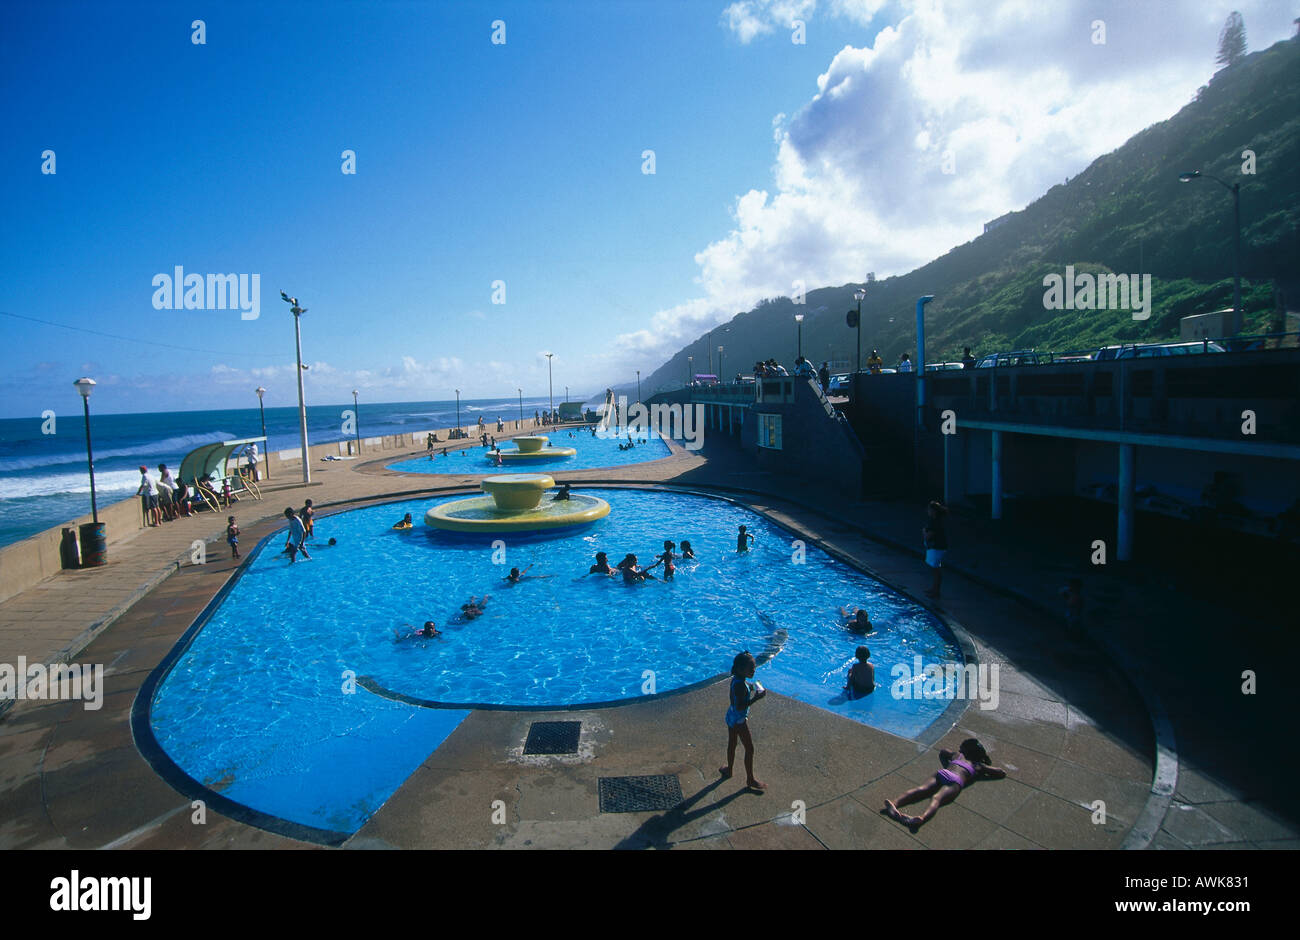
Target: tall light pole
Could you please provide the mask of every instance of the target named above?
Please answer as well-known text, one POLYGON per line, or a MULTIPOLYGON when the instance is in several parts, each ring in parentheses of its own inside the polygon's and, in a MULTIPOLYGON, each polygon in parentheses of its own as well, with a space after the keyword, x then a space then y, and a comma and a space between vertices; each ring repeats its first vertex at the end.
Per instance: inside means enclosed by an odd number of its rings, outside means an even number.
POLYGON ((269 468, 270 464, 269 453, 269 441, 267 440, 264 411, 263 397, 267 390, 263 387, 259 386, 255 391, 259 399, 259 410, 262 430, 263 444, 266 449, 264 457, 264 462, 266 470, 266 476, 269 480, 269 468))
POLYGON ((1232 194, 1234 207, 1234 264, 1233 335, 1240 334, 1243 328, 1243 314, 1241 302, 1240 256, 1240 234, 1241 230, 1239 196, 1240 182, 1230 185, 1222 179, 1198 170, 1182 173, 1178 178, 1180 182, 1186 183, 1203 177, 1215 180, 1232 194))
POLYGON ((361 440, 359 434, 359 417, 358 394, 358 390, 354 389, 352 392, 354 399, 354 409, 353 413, 354 425, 354 430, 356 438, 358 456, 361 452, 361 440))
POLYGON ((640 381, 641 375, 640 370, 636 370, 637 380, 637 401, 640 402, 641 400, 641 386, 640 381))
POLYGON ((459 397, 460 393, 460 389, 455 389, 456 401, 457 427, 457 438, 459 439, 461 436, 460 401, 459 397))
POLYGON ((719 359, 718 372, 719 382, 723 382, 723 362, 724 346, 719 344, 718 349, 719 359))
POLYGON ((795 319, 797 326, 797 358, 802 360, 802 323, 804 319, 804 314, 796 314, 795 319))
POLYGON ((552 362, 553 353, 545 353, 548 360, 548 383, 549 403, 551 415, 554 416, 553 397, 553 385, 552 362))
POLYGON ((693 356, 688 356, 688 380, 687 384, 689 388, 693 383, 693 356))
POLYGON ((857 347, 855 364, 853 372, 857 372, 861 370, 861 303, 866 295, 865 289, 858 289, 853 295, 857 303, 857 347))
POLYGON ((308 310, 300 307, 297 298, 291 298, 281 290, 282 299, 289 304, 294 317, 297 358, 297 380, 301 443, 301 455, 303 479, 304 484, 310 484, 310 465, 308 451, 307 422, 305 408, 302 355, 301 350, 300 316, 308 310))
POLYGON ((84 416, 91 501, 92 505, 92 517, 93 523, 98 524, 94 469, 89 419, 89 412, 88 401, 96 382, 87 376, 73 382, 83 399, 84 416))
POLYGON ((522 389, 517 387, 517 391, 519 396, 519 425, 521 428, 524 418, 522 406, 522 389))

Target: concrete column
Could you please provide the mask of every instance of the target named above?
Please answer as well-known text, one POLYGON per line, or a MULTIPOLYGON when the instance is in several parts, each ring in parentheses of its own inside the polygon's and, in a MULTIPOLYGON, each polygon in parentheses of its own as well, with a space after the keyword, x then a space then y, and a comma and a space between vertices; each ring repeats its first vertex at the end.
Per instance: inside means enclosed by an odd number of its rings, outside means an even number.
POLYGON ((1135 493, 1135 445, 1122 443, 1119 447, 1118 500, 1118 525, 1116 558, 1120 561, 1131 561, 1134 531, 1135 493))
POLYGON ((991 499, 992 509, 991 518, 995 520, 1002 518, 1003 506, 1002 442, 1002 432, 996 430, 991 432, 992 436, 992 468, 991 499))

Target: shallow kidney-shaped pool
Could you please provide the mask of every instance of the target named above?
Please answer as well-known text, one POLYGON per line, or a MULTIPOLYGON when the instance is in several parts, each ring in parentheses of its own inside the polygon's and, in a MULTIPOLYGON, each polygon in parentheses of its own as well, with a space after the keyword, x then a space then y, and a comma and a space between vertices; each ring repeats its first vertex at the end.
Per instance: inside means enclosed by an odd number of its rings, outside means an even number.
MULTIPOLYGON (((587 528, 543 537, 456 535, 418 526, 407 533, 390 529, 407 511, 418 521, 437 500, 423 499, 318 517, 312 560, 289 564, 277 535, 268 540, 159 683, 152 705, 151 730, 168 758, 196 782, 257 813, 335 834, 355 831, 474 707, 559 708, 632 699, 679 690, 727 673, 734 655, 743 648, 768 657, 756 676, 770 689, 902 736, 916 737, 943 712, 948 700, 889 694, 893 664, 961 662, 960 652, 946 628, 928 611, 810 545, 801 549, 790 533, 732 502, 696 495, 632 489, 582 489, 611 503, 610 515, 587 528), (679 561, 675 579, 626 586, 621 578, 585 575, 596 551, 607 551, 612 564, 631 551, 648 566, 667 540, 691 542, 697 558, 679 561), (840 691, 861 639, 841 628, 838 607, 867 606, 877 629, 868 639, 879 689, 865 700, 846 702, 840 691), (438 639, 397 641, 394 635, 433 619, 444 634, 438 639), (458 623, 462 603, 490 594, 482 617, 458 623), (742 523, 756 536, 751 552, 736 553, 736 532, 742 523), (525 580, 509 585, 504 579, 511 566, 528 569, 525 580)), ((725 688, 719 695, 717 738, 724 743, 725 688)), ((762 728, 761 704, 754 713, 756 731, 762 728)))

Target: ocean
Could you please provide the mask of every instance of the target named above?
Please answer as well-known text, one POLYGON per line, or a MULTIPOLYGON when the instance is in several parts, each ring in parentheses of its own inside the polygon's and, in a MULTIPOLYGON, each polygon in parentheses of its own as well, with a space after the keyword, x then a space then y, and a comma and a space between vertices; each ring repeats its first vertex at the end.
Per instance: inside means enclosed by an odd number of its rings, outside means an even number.
MULTIPOLYGON (((56 417, 52 429, 42 417, 0 419, 0 548, 90 512, 84 416, 72 409, 56 417)), ((95 463, 96 497, 101 508, 134 495, 139 483, 139 464, 148 465, 156 478, 160 462, 175 470, 188 452, 205 443, 262 436, 258 408, 137 414, 96 414, 91 398, 91 432, 95 463)), ((456 401, 359 404, 359 430, 362 438, 456 426, 456 401)), ((308 439, 311 444, 345 440, 342 412, 353 408, 350 403, 307 407, 308 439)), ((300 444, 297 407, 266 408, 267 450, 297 449, 300 444)), ((481 416, 494 422, 498 415, 508 421, 519 417, 519 399, 460 400, 461 422, 468 428, 481 416)), ((548 398, 524 398, 523 407, 526 418, 547 407, 548 398)))

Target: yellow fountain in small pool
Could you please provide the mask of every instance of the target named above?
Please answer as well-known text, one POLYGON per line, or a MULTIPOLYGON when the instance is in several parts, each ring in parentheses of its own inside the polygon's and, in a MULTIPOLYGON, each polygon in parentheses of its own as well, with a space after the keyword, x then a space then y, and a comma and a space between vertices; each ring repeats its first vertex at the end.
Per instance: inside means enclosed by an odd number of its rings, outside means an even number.
POLYGON ((577 452, 575 448, 563 446, 559 447, 551 446, 548 437, 544 435, 529 435, 513 438, 518 451, 502 450, 497 451, 503 461, 523 461, 541 459, 548 459, 574 456, 577 452))
POLYGON ((480 485, 486 495, 454 501, 430 508, 425 515, 425 524, 438 529, 462 532, 482 532, 486 533, 532 531, 561 528, 590 523, 607 516, 611 508, 604 499, 572 493, 567 500, 543 499, 544 493, 555 486, 554 478, 545 474, 504 474, 484 478, 480 485))

